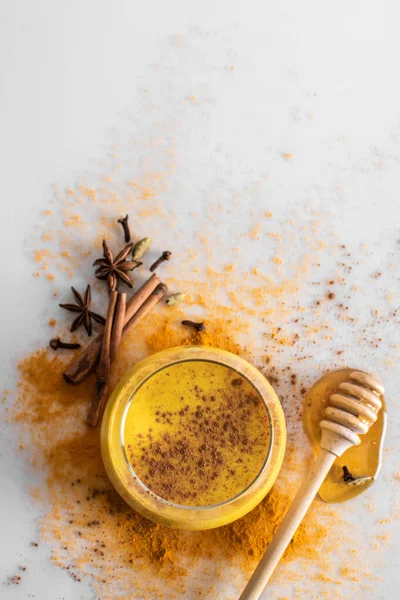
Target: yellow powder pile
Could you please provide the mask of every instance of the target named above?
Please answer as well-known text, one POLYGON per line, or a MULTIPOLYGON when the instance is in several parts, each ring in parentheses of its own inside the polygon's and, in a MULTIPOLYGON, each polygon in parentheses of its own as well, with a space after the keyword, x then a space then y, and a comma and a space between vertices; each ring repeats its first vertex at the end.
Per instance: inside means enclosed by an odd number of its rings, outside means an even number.
MULTIPOLYGON (((190 577, 190 572, 201 559, 218 559, 219 568, 235 563, 245 569, 253 568, 255 560, 259 559, 270 541, 288 505, 290 496, 275 487, 265 500, 249 514, 231 525, 207 532, 183 532, 153 524, 136 513, 121 500, 108 481, 101 459, 98 429, 91 429, 84 424, 84 419, 93 390, 92 378, 75 388, 63 382, 62 373, 67 359, 48 350, 39 350, 20 362, 19 394, 12 417, 21 435, 21 448, 28 452, 32 467, 47 472, 46 486, 36 490, 36 496, 49 504, 49 512, 42 521, 42 536, 54 545, 53 559, 57 564, 73 573, 75 578, 91 577, 101 599, 116 598, 117 591, 136 588, 138 593, 147 598, 162 597, 162 590, 169 586, 171 598, 190 577), (137 574, 139 570, 156 574, 151 593, 137 574)), ((241 348, 224 334, 225 323, 217 320, 209 325, 206 333, 192 333, 175 327, 161 313, 152 316, 152 333, 145 335, 149 325, 143 324, 138 331, 148 345, 147 353, 178 344, 204 343, 239 352, 241 348)), ((285 556, 286 561, 301 556, 316 561, 320 543, 327 533, 326 526, 319 522, 316 511, 312 511, 298 531, 285 556)), ((125 341, 113 373, 113 383, 128 364, 140 358, 140 352, 134 347, 133 335, 125 341)))

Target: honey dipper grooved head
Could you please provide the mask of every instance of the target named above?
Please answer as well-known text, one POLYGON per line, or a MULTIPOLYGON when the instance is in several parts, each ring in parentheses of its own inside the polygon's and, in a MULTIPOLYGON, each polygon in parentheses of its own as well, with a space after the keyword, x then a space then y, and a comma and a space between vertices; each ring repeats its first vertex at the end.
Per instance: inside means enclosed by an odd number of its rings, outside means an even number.
POLYGON ((326 419, 320 422, 322 432, 321 447, 339 456, 352 445, 358 445, 361 441, 358 434, 365 434, 376 420, 378 413, 382 406, 381 396, 384 392, 384 387, 369 375, 359 371, 354 371, 349 375, 349 380, 340 384, 337 392, 330 397, 331 406, 327 407, 325 411, 326 419))

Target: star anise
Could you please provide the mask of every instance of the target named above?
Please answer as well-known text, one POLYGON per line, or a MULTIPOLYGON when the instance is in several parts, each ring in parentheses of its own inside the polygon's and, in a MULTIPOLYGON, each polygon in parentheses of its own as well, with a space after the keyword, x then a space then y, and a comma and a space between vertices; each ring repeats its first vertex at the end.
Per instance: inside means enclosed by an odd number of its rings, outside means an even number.
POLYGON ((133 243, 126 245, 120 253, 114 258, 113 253, 104 239, 103 242, 103 252, 104 258, 97 259, 92 265, 99 268, 95 271, 95 275, 98 279, 107 280, 109 291, 115 290, 118 284, 118 280, 122 281, 131 288, 133 288, 133 283, 127 273, 140 266, 142 263, 135 260, 127 261, 126 258, 130 252, 133 246, 133 243))
POLYGON ((60 304, 60 307, 72 312, 79 313, 72 323, 70 330, 72 332, 76 330, 82 323, 90 337, 92 334, 92 319, 104 325, 105 321, 104 317, 90 310, 91 300, 91 287, 88 285, 85 292, 84 297, 73 287, 71 288, 77 304, 60 304))

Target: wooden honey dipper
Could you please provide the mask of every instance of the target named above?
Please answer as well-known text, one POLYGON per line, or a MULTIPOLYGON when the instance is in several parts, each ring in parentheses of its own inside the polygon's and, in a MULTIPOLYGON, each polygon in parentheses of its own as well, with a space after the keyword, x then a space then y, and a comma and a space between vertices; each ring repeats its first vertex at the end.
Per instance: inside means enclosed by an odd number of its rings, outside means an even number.
POLYGON ((308 478, 303 483, 280 525, 273 539, 243 592, 238 600, 258 600, 273 572, 301 522, 335 460, 343 454, 351 446, 360 444, 359 434, 365 434, 376 420, 378 413, 382 406, 381 396, 384 392, 384 387, 369 375, 359 371, 355 371, 350 374, 348 381, 341 383, 337 392, 330 397, 330 406, 326 408, 325 413, 326 418, 320 423, 322 434, 319 453, 312 467, 308 478))

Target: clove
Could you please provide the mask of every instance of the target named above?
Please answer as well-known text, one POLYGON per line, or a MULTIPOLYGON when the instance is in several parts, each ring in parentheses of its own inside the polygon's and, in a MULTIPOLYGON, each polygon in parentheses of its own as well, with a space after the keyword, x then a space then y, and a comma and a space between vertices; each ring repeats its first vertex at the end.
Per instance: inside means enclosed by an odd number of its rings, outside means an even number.
POLYGON ((150 270, 152 272, 154 272, 158 267, 161 264, 165 261, 170 260, 172 253, 169 251, 163 251, 163 252, 159 258, 151 265, 150 270))
POLYGON ((346 465, 342 467, 343 471, 343 479, 345 483, 349 486, 354 487, 361 485, 363 485, 371 482, 374 478, 370 476, 366 476, 354 477, 350 472, 346 465))
POLYGON ((345 483, 348 483, 354 481, 355 479, 350 472, 347 466, 343 466, 342 468, 343 472, 343 479, 345 483))
POLYGON ((124 234, 125 242, 129 243, 131 239, 130 229, 129 228, 128 221, 129 217, 127 213, 124 218, 118 219, 118 224, 119 222, 122 226, 124 234))
POLYGON ((184 320, 180 323, 182 323, 182 325, 190 327, 194 329, 199 332, 204 332, 206 328, 205 329, 205 324, 202 322, 196 322, 189 320, 184 320))
POLYGON ((82 346, 78 343, 68 343, 64 342, 58 337, 54 338, 52 338, 49 343, 49 345, 53 350, 64 349, 71 349, 73 350, 78 349, 82 346))

